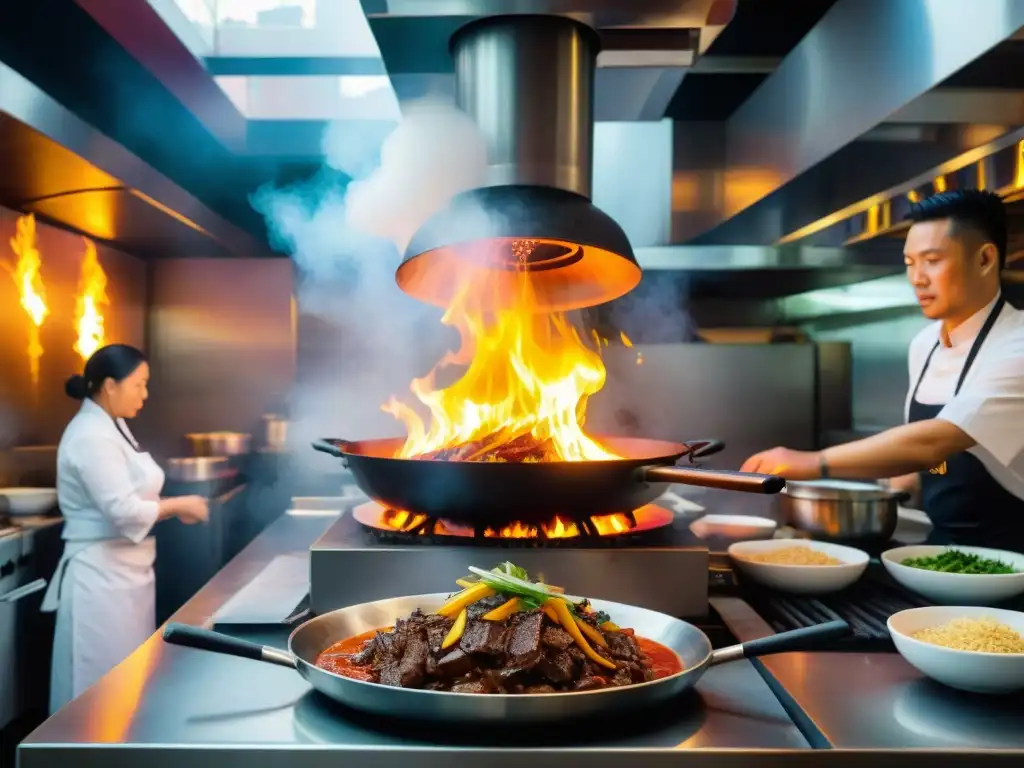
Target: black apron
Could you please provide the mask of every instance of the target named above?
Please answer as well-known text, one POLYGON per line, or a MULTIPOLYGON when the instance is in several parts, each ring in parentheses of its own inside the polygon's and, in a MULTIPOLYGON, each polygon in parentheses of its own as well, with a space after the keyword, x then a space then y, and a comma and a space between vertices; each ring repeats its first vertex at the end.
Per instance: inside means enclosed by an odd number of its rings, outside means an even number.
MULTIPOLYGON (((991 475, 979 459, 968 452, 960 452, 950 457, 938 467, 920 473, 922 504, 934 527, 927 543, 990 547, 1024 552, 1024 502, 1001 486, 991 475)), ((908 417, 909 423, 936 418, 944 406, 921 404, 915 397, 941 340, 931 350, 912 393, 908 417)), ((954 394, 958 393, 973 363, 1005 304, 1001 296, 993 308, 972 346, 958 380, 954 394)))

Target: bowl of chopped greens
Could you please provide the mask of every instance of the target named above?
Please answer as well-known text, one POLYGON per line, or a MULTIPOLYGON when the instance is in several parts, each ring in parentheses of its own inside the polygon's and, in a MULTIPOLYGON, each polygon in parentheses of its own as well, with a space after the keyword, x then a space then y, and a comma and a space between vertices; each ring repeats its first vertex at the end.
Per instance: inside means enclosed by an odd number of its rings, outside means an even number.
POLYGON ((918 593, 936 603, 964 605, 991 605, 1024 593, 1024 554, 1001 550, 971 547, 922 545, 896 548, 882 553, 882 563, 891 576, 903 586, 918 593))

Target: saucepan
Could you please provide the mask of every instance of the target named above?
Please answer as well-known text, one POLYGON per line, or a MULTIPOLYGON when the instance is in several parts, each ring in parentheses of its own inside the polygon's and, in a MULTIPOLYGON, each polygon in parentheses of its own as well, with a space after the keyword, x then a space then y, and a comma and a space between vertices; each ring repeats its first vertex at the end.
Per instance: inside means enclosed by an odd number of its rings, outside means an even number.
POLYGON ((218 432, 196 433, 190 433, 185 436, 191 446, 193 455, 199 457, 214 456, 239 456, 249 453, 251 440, 251 434, 219 431, 218 432))
POLYGON ((652 610, 607 601, 591 600, 594 609, 607 612, 621 626, 633 628, 636 633, 670 648, 682 659, 683 671, 645 683, 587 691, 539 694, 474 694, 399 688, 348 678, 315 666, 317 656, 335 642, 379 628, 393 626, 398 619, 408 617, 417 607, 427 613, 438 609, 451 595, 441 593, 388 599, 347 607, 314 618, 297 627, 288 638, 288 651, 252 643, 205 629, 178 624, 167 625, 163 637, 168 643, 271 663, 296 669, 318 692, 342 704, 373 715, 439 722, 544 722, 609 715, 664 703, 694 686, 709 667, 730 661, 784 652, 812 650, 822 643, 849 634, 849 625, 840 620, 783 633, 714 651, 708 637, 697 626, 652 610))
POLYGON ((851 541, 858 540, 890 540, 897 526, 899 504, 908 501, 911 494, 891 490, 875 483, 828 479, 800 482, 788 482, 785 491, 778 498, 783 519, 795 528, 823 538, 851 541))
POLYGON ((451 461, 394 457, 404 443, 404 437, 356 441, 329 439, 313 442, 314 449, 340 457, 366 495, 388 507, 473 524, 504 524, 514 519, 529 524, 549 520, 556 516, 585 517, 632 511, 652 502, 664 492, 664 484, 674 483, 766 494, 777 493, 785 487, 785 479, 771 475, 707 469, 691 465, 697 459, 722 451, 724 444, 716 440, 696 440, 683 443, 637 438, 595 436, 595 440, 620 458, 594 461, 508 462, 451 461), (674 463, 685 456, 691 466, 679 466, 674 463))

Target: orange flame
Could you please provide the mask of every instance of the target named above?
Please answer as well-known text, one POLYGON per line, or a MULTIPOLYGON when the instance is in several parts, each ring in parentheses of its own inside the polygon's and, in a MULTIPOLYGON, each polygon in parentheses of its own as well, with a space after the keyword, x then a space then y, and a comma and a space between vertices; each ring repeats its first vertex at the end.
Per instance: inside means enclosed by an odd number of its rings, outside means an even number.
POLYGON ((10 245, 17 259, 13 270, 9 265, 4 264, 17 285, 21 305, 30 318, 28 352, 32 382, 34 387, 38 385, 40 359, 44 352, 40 337, 40 327, 49 313, 45 298, 45 290, 41 275, 42 258, 36 244, 36 230, 34 216, 30 213, 17 218, 15 235, 10 240, 10 245))
POLYGON ((485 306, 482 298, 489 296, 487 287, 463 285, 441 321, 459 330, 462 342, 459 352, 448 354, 426 377, 412 381, 411 391, 429 413, 429 427, 414 409, 391 398, 382 408, 404 422, 408 438, 396 456, 406 458, 482 441, 492 449, 524 437, 549 444, 555 459, 565 461, 599 460, 617 458, 583 432, 587 399, 603 387, 607 373, 599 353, 585 344, 564 313, 539 312, 529 273, 520 273, 515 300, 502 302, 499 310, 490 302, 485 306), (437 373, 448 364, 466 365, 464 375, 449 386, 439 389, 435 383, 437 373))
POLYGON ((86 251, 81 265, 75 315, 77 338, 73 348, 85 361, 104 344, 105 338, 104 317, 100 307, 110 303, 106 294, 107 276, 99 263, 95 243, 84 237, 86 251))

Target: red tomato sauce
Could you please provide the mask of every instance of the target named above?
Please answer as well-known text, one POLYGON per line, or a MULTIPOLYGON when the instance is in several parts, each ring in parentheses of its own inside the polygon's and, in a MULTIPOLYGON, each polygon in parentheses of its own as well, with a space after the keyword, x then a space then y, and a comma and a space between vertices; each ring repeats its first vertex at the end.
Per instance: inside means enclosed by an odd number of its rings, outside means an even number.
POLYGON ((683 664, 678 654, 666 646, 655 641, 637 635, 635 637, 641 650, 651 660, 651 669, 654 675, 654 679, 664 678, 677 673, 683 670, 683 664))
MULTIPOLYGON (((359 665, 354 663, 347 656, 356 654, 363 650, 365 643, 373 638, 378 631, 388 631, 392 628, 388 627, 380 630, 372 630, 346 639, 331 645, 317 657, 316 666, 330 672, 361 681, 370 681, 374 678, 371 665, 359 665)), ((682 671, 683 667, 682 661, 674 651, 666 646, 644 637, 635 636, 641 650, 650 660, 650 667, 655 679, 664 678, 682 671)))
POLYGON ((316 666, 330 672, 361 681, 370 681, 374 678, 371 665, 357 665, 345 656, 357 654, 363 649, 365 643, 373 638, 379 630, 375 629, 346 639, 331 645, 316 658, 316 666))

